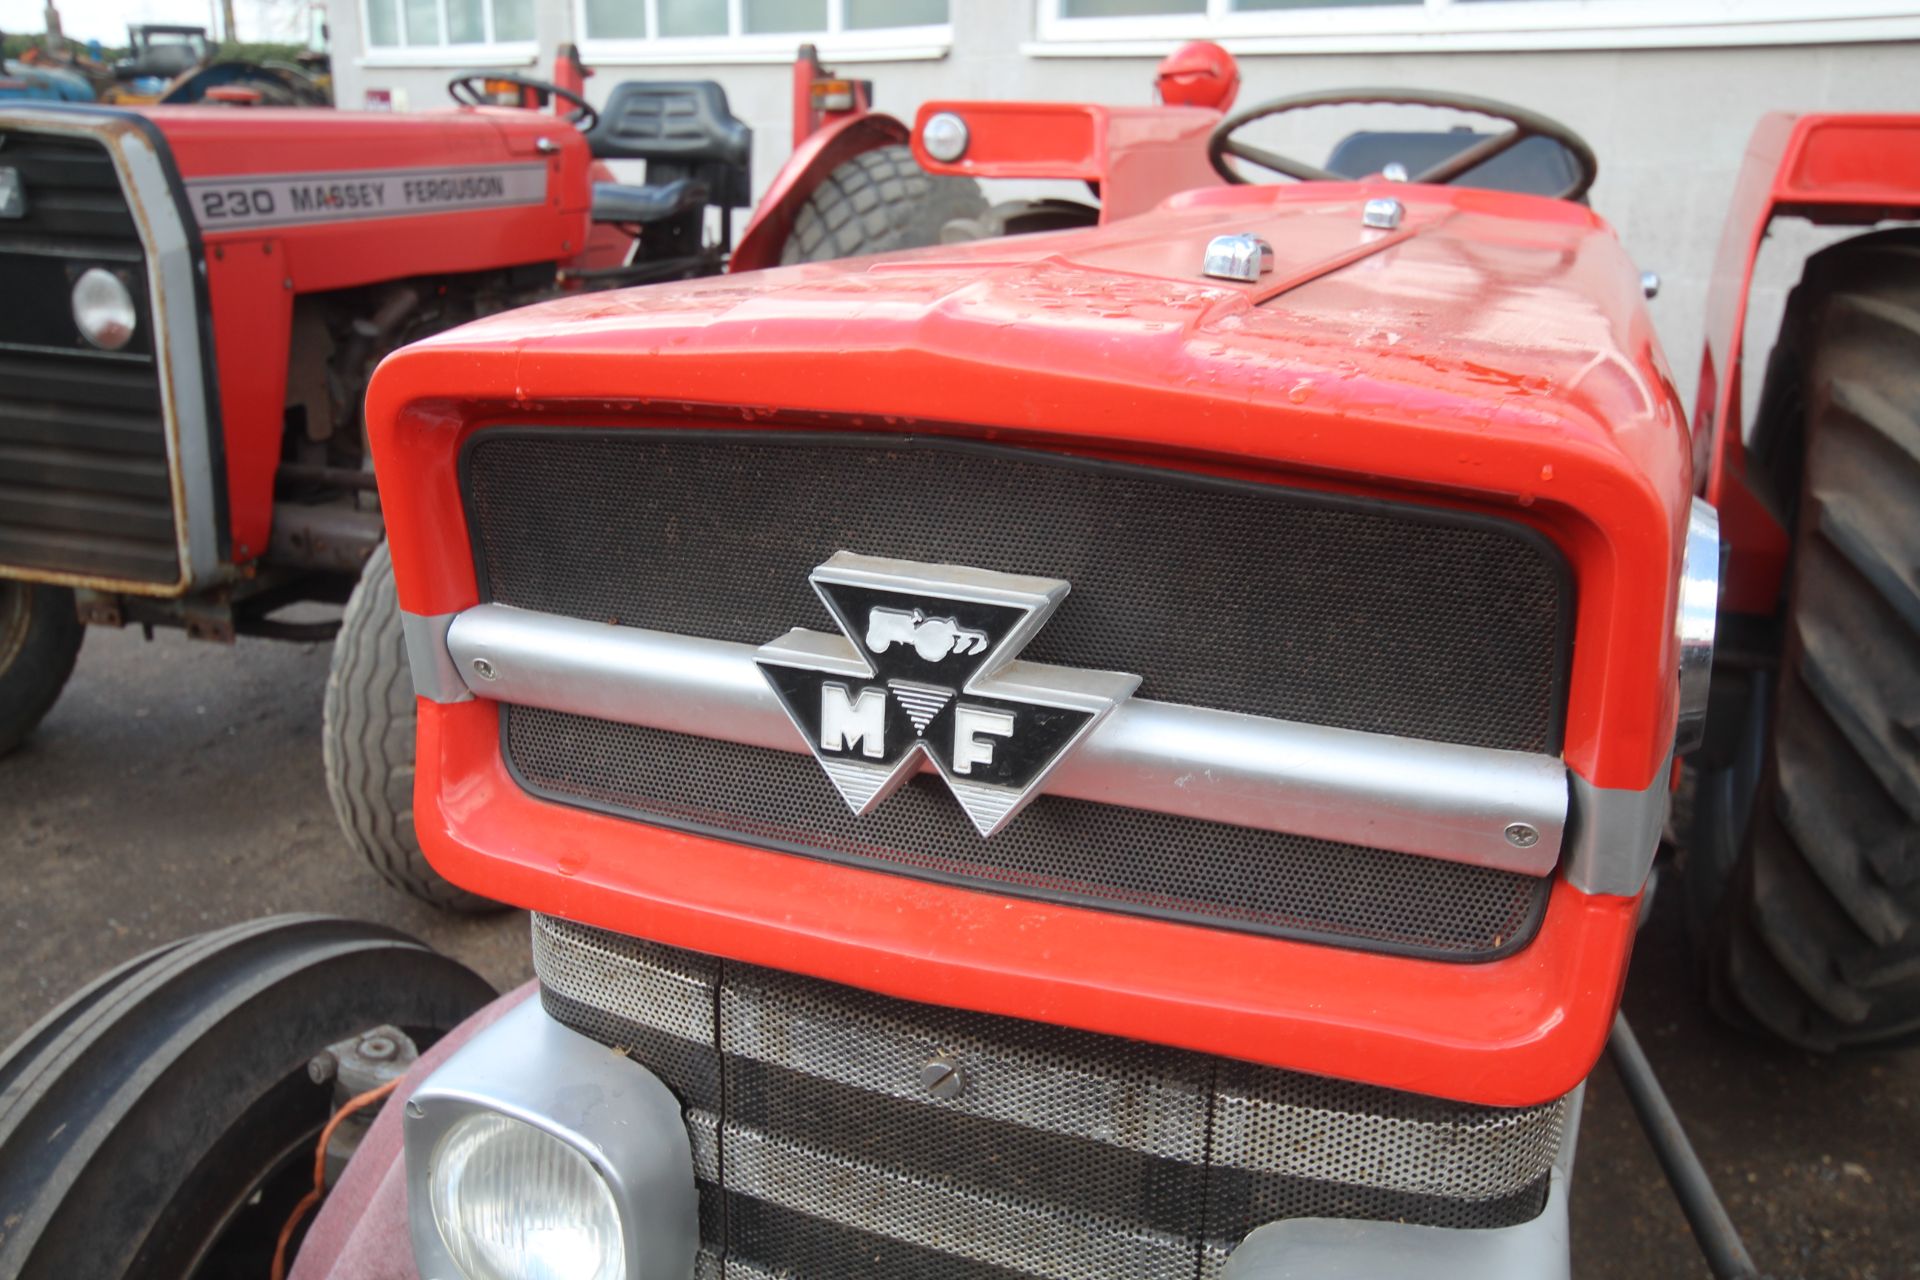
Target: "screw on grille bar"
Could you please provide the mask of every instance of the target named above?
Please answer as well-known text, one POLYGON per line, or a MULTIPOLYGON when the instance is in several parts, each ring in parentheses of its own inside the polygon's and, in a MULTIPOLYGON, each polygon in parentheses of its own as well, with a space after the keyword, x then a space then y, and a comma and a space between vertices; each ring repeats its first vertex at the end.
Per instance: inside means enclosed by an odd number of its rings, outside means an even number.
MULTIPOLYGON (((1539 876, 1549 874, 1558 860, 1569 802, 1565 766, 1555 757, 1395 737, 1134 698, 1112 711, 1040 785, 1047 794, 1361 845, 1539 876)), ((790 752, 808 749, 754 663, 754 647, 570 618, 498 605, 479 605, 458 615, 447 630, 447 646, 472 695, 480 698, 790 752), (482 662, 493 674, 472 679, 482 662)), ((1018 679, 1022 662, 1006 667, 1007 678, 1018 679)))

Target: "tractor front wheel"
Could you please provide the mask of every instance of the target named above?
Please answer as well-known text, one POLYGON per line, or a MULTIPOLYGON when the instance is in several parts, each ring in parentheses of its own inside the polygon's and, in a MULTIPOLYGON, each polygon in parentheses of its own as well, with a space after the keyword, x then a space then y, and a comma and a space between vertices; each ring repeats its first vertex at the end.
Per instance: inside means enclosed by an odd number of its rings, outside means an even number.
POLYGON ((383 542, 369 559, 347 603, 332 655, 323 709, 323 757, 329 795, 346 839, 389 884, 435 907, 472 914, 501 909, 501 904, 453 885, 434 870, 422 851, 413 825, 416 707, 389 552, 383 542))
POLYGON ((491 987, 466 967, 384 927, 319 916, 283 916, 229 927, 160 948, 98 978, 34 1026, 0 1058, 0 1275, 28 1280, 210 1280, 214 1277, 267 1275, 281 1232, 312 1183, 317 1140, 331 1112, 333 1088, 310 1077, 308 1062, 330 1045, 386 1024, 400 1028, 423 1049, 493 999, 491 987))
POLYGON ((1899 230, 1846 241, 1813 257, 1792 298, 1756 425, 1753 456, 1792 527, 1794 540, 1776 681, 1745 671, 1746 692, 1724 706, 1742 722, 1712 765, 1695 771, 1694 827, 1686 854, 1685 887, 1707 963, 1710 995, 1718 1011, 1802 1047, 1822 1050, 1895 1044, 1920 1035, 1920 373, 1920 235, 1899 230))
POLYGON ((77 615, 74 593, 68 588, 0 578, 0 757, 17 747, 53 706, 73 670, 85 631, 77 615))

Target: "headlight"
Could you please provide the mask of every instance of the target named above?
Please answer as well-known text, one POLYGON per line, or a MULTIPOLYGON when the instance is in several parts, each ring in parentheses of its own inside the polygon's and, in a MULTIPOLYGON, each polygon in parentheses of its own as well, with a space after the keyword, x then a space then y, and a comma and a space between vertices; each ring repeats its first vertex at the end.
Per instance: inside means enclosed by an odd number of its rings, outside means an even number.
POLYGON ((125 284, 113 272, 95 266, 83 272, 74 284, 71 297, 73 318, 81 333, 89 343, 103 350, 116 351, 126 346, 134 334, 137 318, 132 296, 125 284))
POLYGON ((939 162, 950 163, 957 161, 965 154, 969 141, 969 131, 960 116, 951 112, 940 112, 929 118, 922 129, 922 143, 928 155, 939 162))
POLYGON ((437 1144, 430 1167, 431 1212, 447 1251, 469 1280, 625 1280, 625 1249, 619 1212, 606 1181, 577 1149, 528 1124, 494 1112, 473 1112, 453 1124, 437 1144))

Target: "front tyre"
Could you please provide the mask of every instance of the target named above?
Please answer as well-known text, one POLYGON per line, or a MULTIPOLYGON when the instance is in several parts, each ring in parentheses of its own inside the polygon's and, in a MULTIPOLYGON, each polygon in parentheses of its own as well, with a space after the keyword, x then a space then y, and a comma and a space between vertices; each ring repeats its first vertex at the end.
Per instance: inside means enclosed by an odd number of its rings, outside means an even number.
POLYGON ((498 909, 502 905, 451 884, 432 868, 419 845, 413 822, 416 708, 389 552, 384 542, 370 557, 348 601, 334 647, 324 701, 323 756, 329 796, 346 839, 389 884, 435 907, 471 915, 498 909))
POLYGON ((988 208, 976 182, 966 178, 930 175, 920 168, 908 145, 896 144, 865 152, 839 165, 802 205, 782 253, 781 264, 814 262, 923 247, 941 243, 941 230, 950 220, 979 218, 988 208))
POLYGON ((0 1059, 0 1275, 27 1280, 164 1280, 267 1275, 279 1232, 311 1182, 316 1140, 331 1111, 332 1087, 309 1079, 307 1061, 326 1046, 384 1024, 399 1026, 423 1049, 493 999, 490 986, 463 966, 385 927, 319 916, 282 916, 221 929, 160 948, 97 979, 27 1032, 0 1059))
POLYGON ((17 747, 53 706, 73 670, 85 631, 77 615, 74 593, 68 588, 0 578, 0 757, 17 747))
POLYGON ((1686 875, 1688 898, 1701 906, 1710 995, 1719 1011, 1801 1047, 1823 1050, 1896 1044, 1920 1035, 1920 379, 1920 236, 1899 230, 1847 241, 1813 257, 1791 301, 1756 433, 1756 454, 1775 453, 1781 506, 1792 509, 1793 547, 1777 684, 1769 691, 1760 680, 1744 700, 1744 729, 1730 758, 1700 771, 1686 875), (1779 462, 1804 455, 1803 481, 1794 487, 1779 462))

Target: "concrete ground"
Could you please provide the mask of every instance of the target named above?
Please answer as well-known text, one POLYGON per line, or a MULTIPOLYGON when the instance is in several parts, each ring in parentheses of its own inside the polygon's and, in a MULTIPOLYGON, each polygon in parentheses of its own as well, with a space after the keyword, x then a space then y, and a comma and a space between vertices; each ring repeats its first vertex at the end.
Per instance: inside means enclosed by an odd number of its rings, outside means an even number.
MULTIPOLYGON (((300 910, 375 918, 403 928, 466 961, 499 986, 529 977, 525 916, 518 912, 474 920, 443 916, 384 887, 342 843, 324 790, 319 735, 328 646, 253 641, 226 649, 167 633, 145 644, 136 630, 90 634, 71 685, 34 740, 0 764, 0 969, 11 995, 0 1003, 0 1042, 9 1041, 67 992, 95 973, 167 939, 257 915, 300 910)), ((1920 1278, 1920 1050, 1828 1059, 1775 1049, 1718 1027, 1695 1000, 1671 893, 1641 939, 1626 1005, 1642 1040, 1765 1274, 1779 1277, 1920 1278)), ((1573 1194, 1575 1274, 1583 1280, 1708 1274, 1608 1067, 1598 1067, 1589 1092, 1573 1194)))

